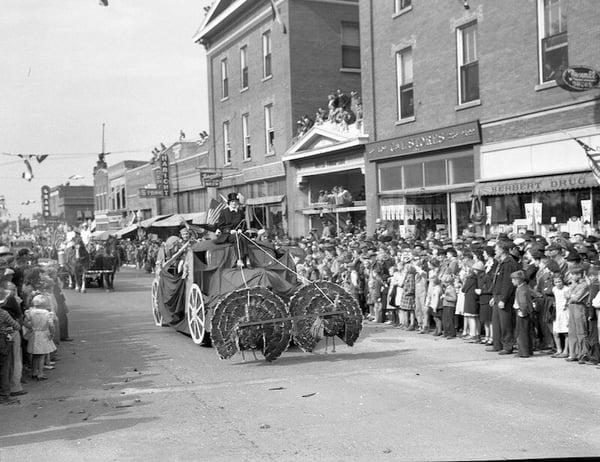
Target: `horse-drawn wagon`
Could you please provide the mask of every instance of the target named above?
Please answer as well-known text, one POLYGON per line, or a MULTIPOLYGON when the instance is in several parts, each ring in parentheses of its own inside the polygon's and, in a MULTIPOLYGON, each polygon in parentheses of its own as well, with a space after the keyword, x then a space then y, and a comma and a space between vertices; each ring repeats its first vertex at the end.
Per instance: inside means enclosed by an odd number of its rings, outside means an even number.
POLYGON ((312 351, 320 338, 338 337, 351 347, 357 339, 362 327, 362 314, 356 299, 339 286, 330 282, 320 281, 301 285, 297 279, 294 260, 289 252, 276 250, 268 243, 259 243, 240 233, 237 243, 218 244, 209 240, 186 244, 158 270, 152 285, 152 312, 156 326, 172 325, 176 330, 189 335, 195 343, 208 346, 212 343, 221 359, 228 359, 238 352, 260 350, 267 361, 274 360, 284 352, 292 341, 304 351, 312 351), (237 266, 240 239, 246 240, 248 266, 244 267, 237 266))

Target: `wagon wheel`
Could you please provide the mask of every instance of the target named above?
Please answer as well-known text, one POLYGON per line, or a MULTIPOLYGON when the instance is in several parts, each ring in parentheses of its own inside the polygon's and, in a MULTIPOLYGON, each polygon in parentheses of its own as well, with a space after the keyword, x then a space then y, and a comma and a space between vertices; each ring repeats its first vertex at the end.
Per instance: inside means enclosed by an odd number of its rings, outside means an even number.
POLYGON ((358 338, 362 327, 362 312, 356 299, 339 285, 326 281, 317 281, 299 288, 290 301, 290 313, 295 319, 293 331, 293 340, 303 351, 312 352, 315 346, 322 336, 332 337, 336 336, 343 340, 347 345, 352 346, 358 338), (342 312, 337 314, 327 315, 333 312, 342 312))
POLYGON ((262 287, 254 287, 247 289, 240 289, 229 294, 220 301, 215 308, 211 323, 211 334, 213 343, 221 360, 230 358, 239 351, 256 350, 260 350, 267 361, 272 361, 281 355, 288 347, 291 337, 292 323, 285 303, 276 295, 266 288, 262 287))
POLYGON ((205 341, 206 329, 206 312, 203 295, 198 285, 194 283, 192 286, 190 293, 187 300, 186 309, 186 313, 190 334, 195 344, 201 344, 205 341))
POLYGON ((160 327, 164 326, 163 321, 163 317, 159 309, 158 302, 158 290, 159 284, 158 280, 154 280, 152 284, 151 295, 152 301, 151 299, 152 307, 152 313, 154 320, 156 326, 160 327))

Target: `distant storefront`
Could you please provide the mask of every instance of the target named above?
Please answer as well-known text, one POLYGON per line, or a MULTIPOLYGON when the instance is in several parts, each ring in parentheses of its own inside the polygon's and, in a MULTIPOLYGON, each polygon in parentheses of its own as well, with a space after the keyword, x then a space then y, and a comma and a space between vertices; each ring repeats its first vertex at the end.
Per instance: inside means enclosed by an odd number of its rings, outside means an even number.
POLYGON ((423 239, 429 231, 439 231, 455 237, 470 228, 471 195, 475 179, 475 146, 481 142, 479 122, 474 122, 443 128, 369 144, 366 149, 366 159, 371 165, 372 179, 368 183, 374 191, 367 191, 378 211, 377 217, 386 222, 387 226, 396 230, 403 236, 411 235, 423 239))
POLYGON ((365 174, 364 145, 367 139, 358 123, 347 127, 337 123, 324 122, 309 129, 286 153, 283 159, 288 167, 288 196, 290 235, 295 237, 306 235, 312 232, 320 236, 325 226, 335 225, 335 229, 342 229, 347 219, 355 226, 362 227, 366 225, 365 174))
POLYGON ((600 217, 600 188, 590 170, 587 157, 583 149, 569 135, 576 137, 591 146, 597 147, 600 143, 600 126, 569 130, 569 134, 562 132, 485 145, 481 147, 480 166, 480 178, 475 187, 475 193, 481 196, 486 209, 486 232, 493 233, 507 230, 528 229, 543 235, 551 231, 561 231, 590 233, 593 228, 597 228, 600 217))

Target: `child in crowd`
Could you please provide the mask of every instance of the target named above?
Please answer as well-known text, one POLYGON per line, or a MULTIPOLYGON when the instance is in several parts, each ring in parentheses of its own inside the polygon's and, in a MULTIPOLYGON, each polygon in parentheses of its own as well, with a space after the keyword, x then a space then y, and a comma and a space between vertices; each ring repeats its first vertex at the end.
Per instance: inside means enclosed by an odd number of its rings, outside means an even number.
POLYGON ((521 270, 510 274, 512 284, 516 287, 515 298, 513 307, 516 312, 516 327, 515 331, 519 354, 520 358, 527 358, 533 355, 533 326, 531 322, 531 316, 533 312, 533 306, 531 288, 525 282, 525 273, 521 270))
POLYGON ((451 274, 446 274, 442 283, 443 294, 442 295, 442 311, 443 309, 442 317, 443 331, 445 338, 450 339, 456 338, 456 330, 454 324, 454 318, 457 299, 457 293, 455 287, 455 277, 451 274))
POLYGON ((440 336, 443 334, 442 329, 442 309, 441 304, 442 288, 440 280, 435 269, 431 269, 429 276, 429 284, 427 292, 426 301, 425 301, 428 311, 434 319, 435 325, 435 329, 434 336, 440 336))
POLYGON ((480 261, 478 261, 473 264, 462 288, 462 292, 464 293, 464 312, 465 326, 468 325, 468 329, 470 336, 468 340, 474 343, 481 343, 480 338, 480 330, 479 313, 480 309, 479 304, 479 296, 476 291, 478 287, 478 280, 479 276, 485 269, 484 264, 480 261))
POLYGON ((568 317, 567 303, 568 287, 565 285, 561 275, 556 275, 553 280, 554 285, 551 292, 554 294, 555 306, 555 319, 553 323, 553 335, 556 346, 556 353, 551 356, 554 358, 567 358, 569 353, 568 334, 568 317))
POLYGON ((32 355, 32 361, 31 372, 32 378, 38 381, 48 379, 44 374, 44 362, 47 355, 55 351, 56 347, 52 339, 54 331, 54 322, 49 303, 46 297, 42 295, 36 295, 32 301, 32 307, 25 312, 24 324, 31 332, 29 339, 27 351, 32 355))

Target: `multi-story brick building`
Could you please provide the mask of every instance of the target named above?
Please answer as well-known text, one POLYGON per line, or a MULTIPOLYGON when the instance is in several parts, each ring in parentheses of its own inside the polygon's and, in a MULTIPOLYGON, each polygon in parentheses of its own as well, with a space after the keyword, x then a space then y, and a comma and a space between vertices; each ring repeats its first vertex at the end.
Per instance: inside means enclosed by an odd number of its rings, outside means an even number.
POLYGON ((88 220, 94 219, 94 190, 93 186, 83 186, 59 185, 54 187, 50 188, 49 199, 49 211, 52 218, 58 219, 62 222, 72 226, 77 226, 88 220))
POLYGON ((376 218, 382 218, 392 226, 422 235, 428 230, 445 229, 455 237, 470 226, 471 193, 480 194, 487 209, 486 232, 491 233, 519 225, 543 233, 552 227, 575 230, 585 222, 595 223, 600 216, 600 189, 590 173, 585 152, 569 136, 575 136, 593 147, 600 145, 600 91, 568 92, 557 86, 554 80, 562 65, 585 65, 599 70, 600 11, 595 0, 505 0, 501 2, 480 0, 433 0, 425 2, 360 0, 363 101, 365 116, 365 131, 372 138, 366 150, 367 219, 372 232, 376 218))
POLYGON ((147 162, 139 161, 126 160, 113 165, 109 166, 104 162, 99 162, 94 169, 93 204, 95 211, 96 228, 99 232, 108 230, 115 231, 120 229, 127 224, 129 215, 132 209, 128 201, 128 191, 126 185, 126 172, 147 164, 147 162))
POLYGON ((244 1, 220 0, 213 3, 195 39, 206 47, 208 67, 211 167, 224 174, 216 195, 236 191, 246 196, 251 223, 284 234, 295 234, 294 224, 288 225, 286 217, 295 217, 296 205, 289 197, 303 193, 293 177, 286 181, 286 170, 282 157, 292 144, 298 128, 297 122, 307 115, 312 118, 318 108, 326 104, 328 95, 337 89, 356 90, 360 88, 360 50, 357 0, 280 0, 275 2, 281 21, 274 21, 270 0, 244 1))

